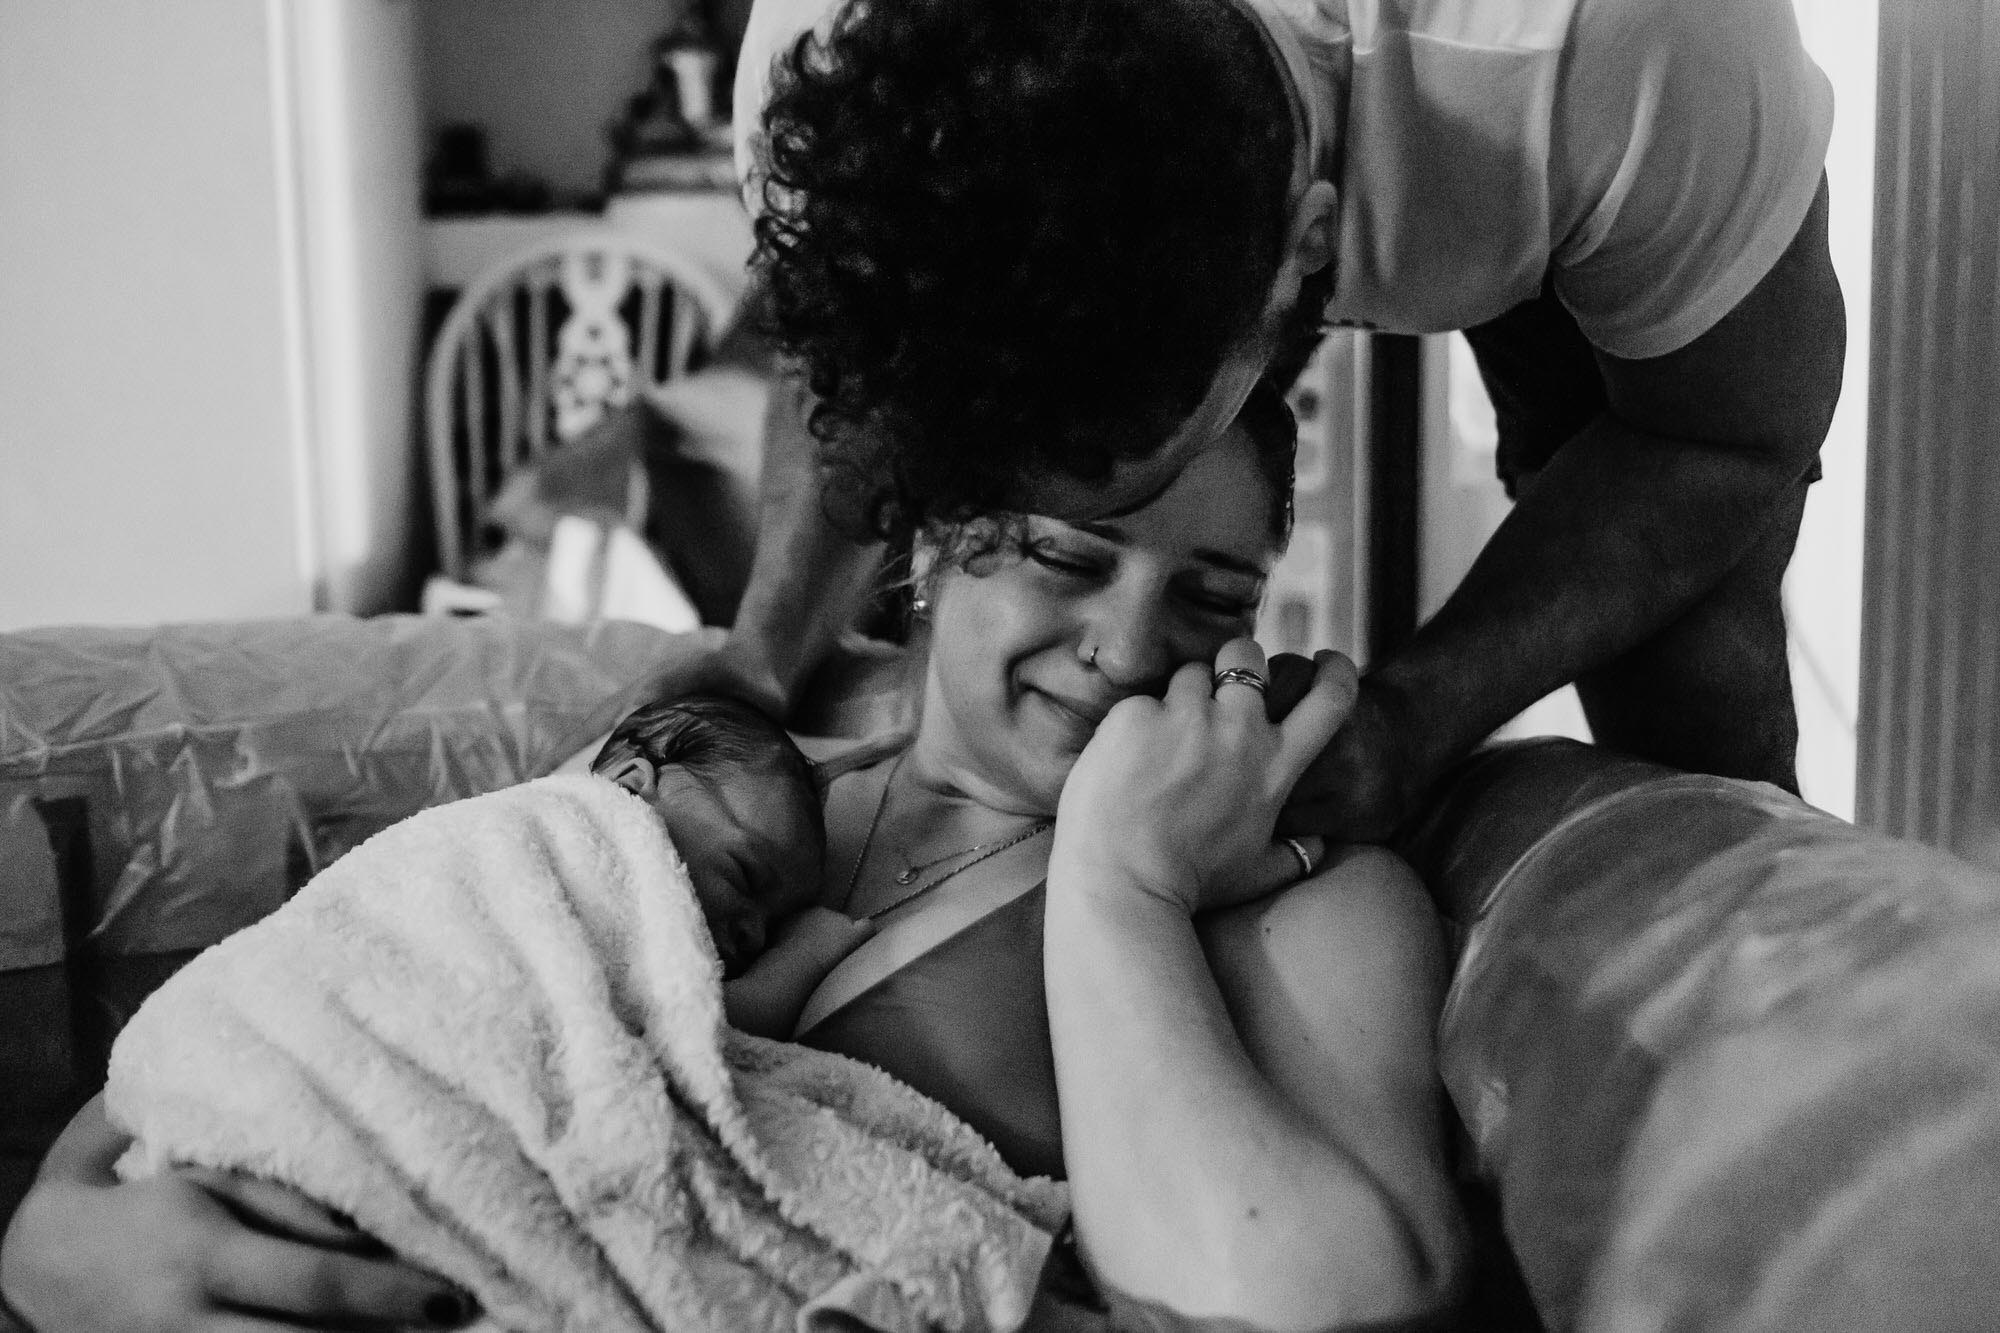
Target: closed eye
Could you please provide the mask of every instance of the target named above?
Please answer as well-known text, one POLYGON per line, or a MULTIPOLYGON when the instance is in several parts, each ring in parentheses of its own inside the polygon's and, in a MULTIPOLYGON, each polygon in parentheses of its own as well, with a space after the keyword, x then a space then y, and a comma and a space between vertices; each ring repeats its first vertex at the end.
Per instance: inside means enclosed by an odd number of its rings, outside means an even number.
POLYGON ((729 853, 729 866, 732 885, 747 897, 751 895, 755 882, 751 867, 733 847, 729 853))
POLYGON ((1028 558, 1043 567, 1057 573, 1076 578, 1090 578, 1101 577, 1104 571, 1101 563, 1065 551, 1046 541, 1037 541, 1027 544, 1026 551, 1028 558))
POLYGON ((1212 589, 1199 584, 1184 586, 1179 595, 1184 602, 1202 614, 1229 619, 1244 619, 1254 615, 1262 595, 1261 584, 1253 590, 1245 591, 1212 589))
POLYGON ((1255 602, 1249 603, 1233 600, 1194 598, 1189 601, 1201 613, 1224 620, 1237 621, 1248 619, 1255 610, 1255 602))

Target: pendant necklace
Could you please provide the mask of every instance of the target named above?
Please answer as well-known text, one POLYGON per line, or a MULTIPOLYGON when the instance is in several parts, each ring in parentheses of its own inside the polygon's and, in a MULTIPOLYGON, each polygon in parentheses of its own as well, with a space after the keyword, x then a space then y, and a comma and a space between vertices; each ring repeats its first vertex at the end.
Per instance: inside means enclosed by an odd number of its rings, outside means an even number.
POLYGON ((958 857, 965 857, 990 850, 996 852, 1006 845, 1006 840, 993 840, 942 855, 926 862, 908 865, 893 877, 896 884, 907 885, 919 878, 921 874, 958 857))
MULTIPOLYGON (((925 871, 954 858, 968 858, 889 903, 859 919, 872 921, 930 892, 963 872, 1011 847, 1052 828, 1054 820, 1042 820, 1004 839, 993 840, 955 851, 922 863, 907 866, 893 878, 898 885, 911 883, 925 871)), ((885 779, 881 795, 850 872, 844 903, 851 900, 857 887, 860 874, 886 809, 887 800, 894 781, 908 753, 907 749, 898 755, 885 779)))

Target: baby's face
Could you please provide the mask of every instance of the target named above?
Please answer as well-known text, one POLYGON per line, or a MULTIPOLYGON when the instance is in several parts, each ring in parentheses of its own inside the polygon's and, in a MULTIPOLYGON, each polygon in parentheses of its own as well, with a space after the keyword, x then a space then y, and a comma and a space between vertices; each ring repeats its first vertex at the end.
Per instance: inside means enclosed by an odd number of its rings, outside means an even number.
POLYGON ((704 781, 679 768, 661 768, 653 801, 690 873, 693 888, 722 962, 725 977, 735 977, 764 950, 773 923, 810 905, 818 894, 819 862, 809 802, 814 799, 796 780, 773 769, 749 769, 723 782, 704 781))

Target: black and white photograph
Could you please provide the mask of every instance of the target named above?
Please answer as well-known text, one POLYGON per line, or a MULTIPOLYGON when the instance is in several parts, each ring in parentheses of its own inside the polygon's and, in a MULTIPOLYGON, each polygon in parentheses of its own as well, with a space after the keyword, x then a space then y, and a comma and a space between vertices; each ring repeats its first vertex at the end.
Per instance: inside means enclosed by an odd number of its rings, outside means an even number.
POLYGON ((2000 171, 1999 0, 0 0, 0 1333, 466 1330, 514 1333, 1982 1333, 2000 1328, 2000 171))

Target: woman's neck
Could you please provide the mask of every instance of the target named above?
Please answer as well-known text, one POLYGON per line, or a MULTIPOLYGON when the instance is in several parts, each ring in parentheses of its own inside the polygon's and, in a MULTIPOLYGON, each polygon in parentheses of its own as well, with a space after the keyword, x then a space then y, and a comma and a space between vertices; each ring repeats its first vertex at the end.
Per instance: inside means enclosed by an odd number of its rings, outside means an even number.
POLYGON ((841 877, 836 909, 867 917, 895 910, 898 917, 934 904, 931 893, 959 880, 969 885, 997 874, 1026 883, 1039 878, 1046 865, 1046 816, 1012 812, 980 798, 961 784, 958 765, 930 758, 931 770, 924 771, 925 756, 915 746, 869 771, 876 784, 852 791, 843 807, 842 826, 829 841, 829 873, 841 877))
POLYGON ((919 725, 909 750, 903 781, 944 805, 967 803, 997 814, 1033 818, 1054 818, 1053 803, 1010 785, 1004 777, 988 774, 980 758, 978 747, 969 743, 954 721, 935 678, 927 675, 925 694, 919 725))

